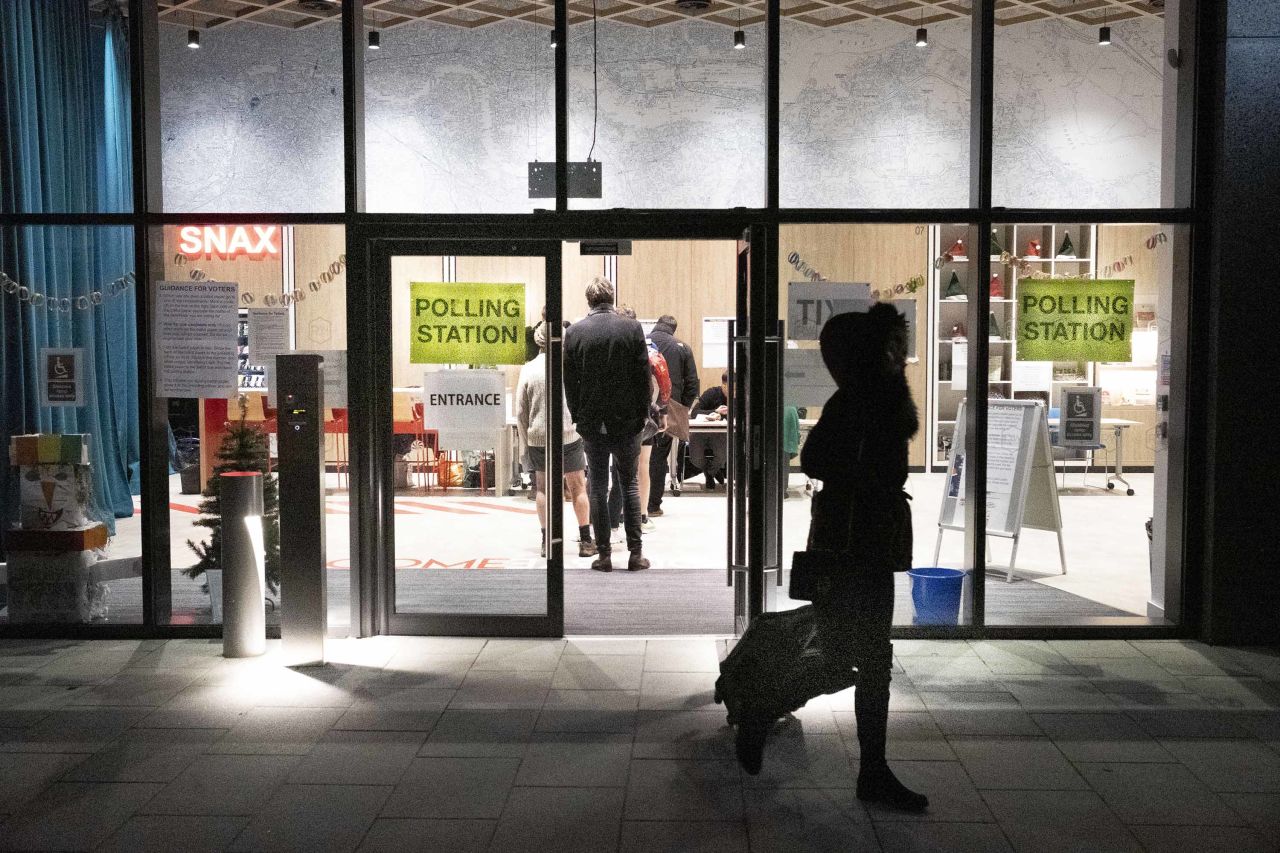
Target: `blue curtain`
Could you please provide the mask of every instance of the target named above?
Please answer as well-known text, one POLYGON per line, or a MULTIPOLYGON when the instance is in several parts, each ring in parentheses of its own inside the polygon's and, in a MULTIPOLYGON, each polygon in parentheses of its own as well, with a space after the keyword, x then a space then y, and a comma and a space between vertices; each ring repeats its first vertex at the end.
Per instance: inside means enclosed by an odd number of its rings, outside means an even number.
MULTIPOLYGON (((94 514, 114 531, 115 519, 130 516, 140 486, 136 319, 133 287, 112 294, 109 284, 134 270, 132 232, 128 227, 44 226, 5 229, 0 236, 0 269, 22 285, 45 296, 43 305, 0 291, 0 399, 4 400, 0 435, 6 452, 9 435, 33 432, 90 432, 95 488, 94 514), (52 408, 39 405, 39 351, 45 347, 82 347, 85 351, 85 406, 52 408), (47 310, 52 299, 71 303, 71 312, 47 310)), ((0 4, 0 209, 13 213, 120 212, 131 209, 130 116, 126 22, 117 11, 90 14, 87 0, 3 0, 0 4)), ((5 504, 0 529, 12 522, 17 488, 8 464, 0 465, 0 496, 5 504)))

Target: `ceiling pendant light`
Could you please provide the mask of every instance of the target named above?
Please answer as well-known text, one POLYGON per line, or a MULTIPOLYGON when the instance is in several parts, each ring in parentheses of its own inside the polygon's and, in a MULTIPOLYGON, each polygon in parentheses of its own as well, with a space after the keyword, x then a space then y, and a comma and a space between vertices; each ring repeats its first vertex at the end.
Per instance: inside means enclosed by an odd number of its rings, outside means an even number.
POLYGON ((187 47, 194 50, 200 48, 200 34, 198 30, 195 26, 194 14, 192 17, 192 25, 187 34, 187 47))
POLYGON ((368 34, 368 50, 380 50, 380 32, 376 30, 371 30, 368 34))
POLYGON ((743 14, 740 6, 738 9, 738 28, 734 31, 733 38, 733 48, 736 50, 743 50, 746 46, 745 32, 742 29, 741 19, 743 14))
POLYGON ((915 45, 918 47, 928 47, 928 38, 927 29, 923 23, 923 6, 921 6, 920 23, 916 31, 916 38, 915 45))
POLYGON ((1099 46, 1109 46, 1111 43, 1111 28, 1106 22, 1106 12, 1104 9, 1103 24, 1099 30, 1099 35, 1098 42, 1099 46))

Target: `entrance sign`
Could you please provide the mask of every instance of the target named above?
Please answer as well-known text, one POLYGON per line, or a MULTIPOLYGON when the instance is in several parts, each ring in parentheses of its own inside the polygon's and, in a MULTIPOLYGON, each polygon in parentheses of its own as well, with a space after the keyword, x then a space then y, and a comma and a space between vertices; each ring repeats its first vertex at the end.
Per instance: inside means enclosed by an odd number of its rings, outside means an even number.
POLYGON ((224 260, 243 258, 260 260, 271 257, 278 258, 281 251, 280 226, 270 225, 266 226, 185 226, 179 229, 179 253, 190 259, 207 259, 218 258, 224 260))
POLYGON ((870 294, 870 285, 865 283, 792 282, 788 285, 787 300, 788 309, 787 337, 792 340, 818 340, 823 326, 830 317, 843 313, 854 312, 866 312, 873 303, 870 294))
MULTIPOLYGON (((1009 565, 1005 568, 1007 581, 1011 581, 1015 569, 1019 539, 1024 527, 1057 533, 1062 573, 1066 573, 1065 548, 1062 535, 1062 519, 1050 445, 1046 413, 1042 403, 1032 400, 988 400, 987 485, 986 505, 987 535, 1012 539, 1013 545, 1009 565)), ((964 462, 966 400, 959 405, 952 454, 946 478, 933 564, 938 565, 943 534, 945 530, 965 531, 964 495, 969 469, 964 462)))
POLYGON ((525 362, 525 284, 412 282, 410 286, 410 362, 416 364, 450 364, 519 365, 525 362))
POLYGON ((822 359, 820 350, 816 348, 785 349, 783 368, 783 406, 803 407, 824 405, 837 390, 837 385, 829 373, 822 359))
POLYGON ((41 398, 40 402, 41 406, 63 407, 84 405, 84 348, 41 348, 40 353, 41 383, 41 398))
POLYGON ((459 450, 479 450, 497 447, 506 416, 505 385, 503 374, 496 370, 433 370, 425 372, 423 379, 423 416, 424 428, 437 431, 440 449, 459 450))
POLYGON ((155 300, 157 365, 157 395, 161 397, 184 398, 231 398, 237 393, 238 309, 238 284, 234 282, 163 282, 157 282, 155 300))
POLYGON ((1084 387, 1080 388, 1064 388, 1062 392, 1062 406, 1060 412, 1060 441, 1063 447, 1082 447, 1097 448, 1101 443, 1101 389, 1097 387, 1084 387))
POLYGON ((1051 279, 1025 279, 1018 282, 1018 314, 1016 327, 1017 359, 1024 361, 1073 361, 1130 362, 1132 357, 1133 310, 1134 280, 1051 279))

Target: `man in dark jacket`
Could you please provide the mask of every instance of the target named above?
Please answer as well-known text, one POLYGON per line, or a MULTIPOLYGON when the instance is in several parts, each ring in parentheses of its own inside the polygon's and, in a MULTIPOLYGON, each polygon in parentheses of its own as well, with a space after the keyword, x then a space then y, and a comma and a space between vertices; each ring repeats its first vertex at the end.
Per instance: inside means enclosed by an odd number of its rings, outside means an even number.
MULTIPOLYGON (((699 381, 693 352, 687 344, 675 337, 677 322, 673 316, 667 314, 660 317, 650 334, 649 339, 666 361, 672 385, 672 401, 687 409, 699 397, 699 381)), ((649 468, 651 486, 647 514, 654 517, 663 515, 662 503, 673 436, 666 431, 655 436, 649 468)))
POLYGON ((585 288, 589 314, 566 331, 564 343, 564 378, 566 403, 584 441, 588 462, 588 480, 592 522, 599 552, 591 567, 598 571, 612 571, 608 501, 611 457, 618 472, 624 496, 624 523, 629 553, 628 569, 635 572, 649 567, 649 561, 642 555, 641 516, 637 468, 641 444, 641 432, 649 409, 650 369, 644 331, 638 322, 615 312, 613 286, 605 279, 597 277, 585 288))

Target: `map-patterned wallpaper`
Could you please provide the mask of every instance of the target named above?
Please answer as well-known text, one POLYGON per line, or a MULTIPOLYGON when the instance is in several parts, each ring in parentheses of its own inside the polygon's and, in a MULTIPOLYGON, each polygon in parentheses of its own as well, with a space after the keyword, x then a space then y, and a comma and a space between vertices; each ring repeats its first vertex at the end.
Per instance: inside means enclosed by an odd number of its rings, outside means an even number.
MULTIPOLYGON (((824 30, 783 22, 781 177, 783 205, 810 207, 947 207, 967 204, 969 32, 966 22, 934 25, 926 50, 914 47, 914 31, 888 22, 866 22, 824 30)), ((554 159, 553 53, 546 29, 512 22, 470 31, 428 23, 384 32, 381 51, 367 54, 366 79, 368 207, 376 212, 520 212, 554 204, 527 198, 527 162, 554 159)), ((342 204, 341 67, 338 28, 327 26, 294 32, 252 25, 207 32, 200 51, 188 51, 181 28, 162 27, 162 117, 165 203, 170 211, 337 211, 342 204)), ((1149 21, 1115 23, 1111 48, 1099 48, 1093 29, 1054 21, 1000 29, 997 42, 994 194, 997 205, 1154 207, 1159 201, 1162 24, 1149 21)), ((699 24, 643 29, 605 22, 599 25, 599 117, 593 157, 604 164, 604 199, 574 201, 580 207, 752 207, 764 204, 764 32, 749 27, 747 50, 731 50, 729 29, 699 24)), ((585 160, 592 143, 591 28, 589 23, 571 30, 570 157, 585 160)))

